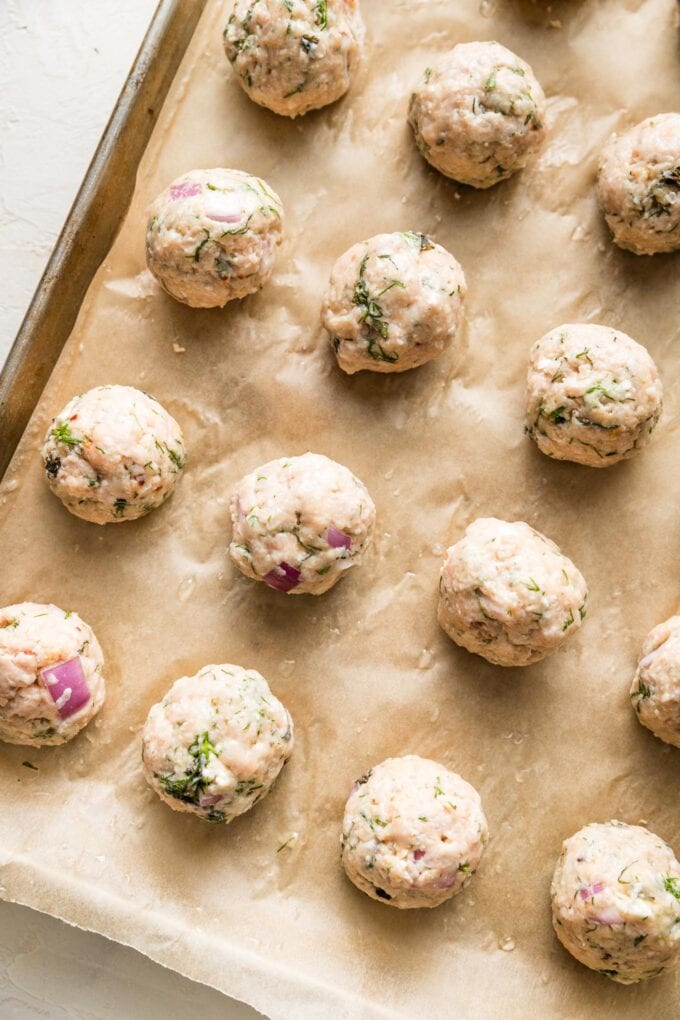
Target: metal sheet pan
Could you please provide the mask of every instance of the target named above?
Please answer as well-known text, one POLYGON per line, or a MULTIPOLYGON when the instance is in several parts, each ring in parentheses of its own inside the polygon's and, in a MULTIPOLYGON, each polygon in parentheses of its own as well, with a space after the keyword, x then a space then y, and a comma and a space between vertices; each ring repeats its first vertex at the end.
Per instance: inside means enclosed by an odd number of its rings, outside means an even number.
POLYGON ((164 99, 207 0, 160 0, 153 18, 15 340, 0 377, 0 478, 2 477, 75 322, 83 298, 96 271, 111 246, 131 200, 138 165, 156 121, 164 99))

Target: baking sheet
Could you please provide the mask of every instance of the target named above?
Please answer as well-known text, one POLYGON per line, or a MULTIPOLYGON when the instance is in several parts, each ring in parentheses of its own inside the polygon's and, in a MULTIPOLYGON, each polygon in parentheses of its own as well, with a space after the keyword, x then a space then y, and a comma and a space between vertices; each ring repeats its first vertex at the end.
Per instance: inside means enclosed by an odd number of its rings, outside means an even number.
POLYGON ((680 851, 680 755, 640 728, 626 694, 642 637, 677 608, 680 540, 677 256, 642 259, 613 249, 597 212, 592 187, 598 151, 610 131, 676 105, 680 86, 677 6, 673 0, 589 0, 554 4, 432 0, 363 0, 371 40, 366 65, 348 101, 292 124, 252 105, 233 82, 220 48, 225 6, 209 3, 142 160, 135 197, 120 234, 88 293, 75 328, 0 490, 0 601, 45 600, 75 609, 94 627, 107 656, 108 700, 100 716, 71 745, 54 749, 0 748, 0 883, 3 895, 127 943, 183 973, 247 1001, 274 1018, 473 1017, 675 1016, 680 980, 668 974, 644 987, 621 988, 577 965, 552 938, 548 885, 562 839, 587 822, 612 818, 645 822, 680 851), (139 731, 149 707, 175 678, 212 661, 235 661, 262 671, 297 721, 296 754, 269 797, 246 817, 223 829, 169 812, 145 786, 139 765, 139 731), (435 911, 399 912, 368 900, 345 880, 337 861, 342 806, 355 777, 386 756, 407 752, 438 758, 480 789, 493 836, 479 873, 462 896, 435 911), (527 670, 496 669, 451 644, 435 623, 436 576, 443 551, 477 515, 525 519, 557 541, 590 582, 591 610, 582 630, 558 654, 527 670), (333 261, 349 245, 378 231, 411 228, 430 233, 459 257, 468 276, 467 322, 454 352, 403 377, 345 377, 337 369, 318 324, 319 302, 333 261), (366 482, 380 511, 376 542, 365 563, 323 598, 288 599, 240 576, 228 561, 228 497, 240 475, 269 458, 311 448, 345 463, 366 482), (547 460, 522 435, 522 399, 527 352, 534 339, 559 322, 606 321, 647 344, 665 379, 666 410, 652 445, 636 460, 603 473, 547 460), (549 143, 525 172, 488 193, 473 193, 439 177, 418 156, 404 120, 409 89, 431 57, 458 41, 495 37, 531 62, 549 97, 549 143), (168 180, 192 167, 222 165, 245 168, 267 179, 285 201, 287 235, 272 281, 262 293, 221 312, 185 309, 161 293, 144 268, 144 207, 168 180), (184 427, 190 458, 184 480, 168 505, 136 524, 101 529, 69 516, 44 485, 37 448, 51 414, 76 392, 108 381, 138 385, 157 396, 184 427))

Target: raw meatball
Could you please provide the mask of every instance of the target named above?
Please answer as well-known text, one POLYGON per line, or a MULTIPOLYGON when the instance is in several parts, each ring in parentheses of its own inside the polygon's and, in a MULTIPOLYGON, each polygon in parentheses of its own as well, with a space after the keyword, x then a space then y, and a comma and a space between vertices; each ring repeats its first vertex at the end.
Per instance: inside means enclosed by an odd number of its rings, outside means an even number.
POLYGON ((250 809, 267 794, 293 750, 293 724, 288 712, 272 693, 265 679, 257 672, 229 664, 206 666, 195 675, 177 680, 162 700, 151 708, 144 727, 142 757, 146 779, 162 800, 174 810, 194 813, 209 821, 227 823, 250 809))
POLYGON ((680 866, 669 846, 645 828, 612 821, 604 824, 589 824, 565 841, 554 874, 551 891, 554 929, 562 945, 580 962, 622 984, 631 984, 656 975, 676 965, 680 959, 680 866))
POLYGON ((239 481, 231 500, 231 516, 233 531, 230 554, 234 562, 246 576, 263 581, 272 588, 291 594, 321 594, 333 587, 346 570, 361 562, 370 541, 375 520, 375 506, 364 485, 345 467, 322 455, 307 453, 301 456, 271 461, 239 481))
POLYGON ((680 616, 676 615, 653 629, 645 640, 630 694, 640 722, 662 740, 676 747, 680 747, 680 616))
POLYGON ((73 398, 53 420, 43 443, 42 454, 48 484, 69 511, 78 517, 99 524, 116 523, 141 517, 162 504, 171 494, 181 475, 185 460, 183 437, 178 424, 154 398, 132 387, 114 385, 97 387, 73 398))
POLYGON ((278 114, 295 117, 334 102, 347 92, 354 69, 361 60, 365 31, 358 0, 236 0, 224 34, 225 51, 243 89, 254 101, 278 114))
POLYGON ((74 612, 63 610, 54 605, 27 602, 0 609, 0 740, 15 744, 39 746, 61 744, 73 738, 99 711, 105 701, 105 685, 102 673, 104 661, 101 648, 91 628, 74 612))
POLYGON ((188 305, 201 308, 222 307, 228 302, 258 291, 270 277, 283 234, 283 209, 280 199, 263 180, 240 170, 218 169, 192 171, 178 178, 156 198, 150 207, 146 239, 147 267, 171 296, 188 305))
POLYGON ((606 326, 591 324, 567 324, 558 327, 537 341, 531 350, 527 383, 526 406, 526 431, 542 452, 552 457, 594 467, 607 467, 632 457, 647 443, 659 419, 662 408, 662 387, 655 364, 646 349, 624 333, 606 326))
POLYGON ((360 890, 397 908, 435 907, 457 894, 467 885, 478 866, 488 839, 487 824, 478 792, 461 777, 434 761, 412 755, 386 760, 369 771, 356 782, 346 804, 341 843, 343 865, 348 877, 360 890))
POLYGON ((322 311, 322 322, 328 332, 340 366, 345 372, 352 374, 363 369, 379 372, 400 372, 419 366, 441 355, 454 339, 462 316, 466 285, 464 273, 456 258, 421 233, 403 232, 378 235, 349 249, 334 265, 322 311))
POLYGON ((510 523, 492 518, 479 518, 468 527, 462 539, 448 550, 440 573, 438 622, 454 642, 495 664, 505 666, 526 666, 542 659, 578 630, 585 616, 588 594, 585 580, 578 570, 553 542, 523 522, 510 523))
POLYGON ((460 44, 426 70, 422 81, 411 96, 409 118, 419 150, 428 162, 446 176, 477 188, 488 188, 523 168, 544 137, 545 96, 529 64, 496 42, 473 42, 460 44))
POLYGON ((618 246, 639 255, 650 255, 661 252, 670 252, 680 248, 680 113, 666 113, 647 119, 620 136, 614 135, 603 151, 599 169, 598 199, 615 242, 618 246))

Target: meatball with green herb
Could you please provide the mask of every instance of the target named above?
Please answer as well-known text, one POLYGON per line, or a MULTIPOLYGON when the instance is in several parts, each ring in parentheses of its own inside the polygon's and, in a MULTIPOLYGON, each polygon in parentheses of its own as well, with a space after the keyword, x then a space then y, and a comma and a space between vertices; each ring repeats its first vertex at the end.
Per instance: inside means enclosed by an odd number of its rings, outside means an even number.
POLYGON ((182 473, 186 457, 182 433, 176 421, 153 397, 130 386, 111 385, 97 387, 73 398, 52 421, 42 446, 42 456, 47 481, 52 491, 74 516, 99 524, 120 523, 142 517, 162 504, 172 493, 182 473))
POLYGON ((232 559, 241 572, 279 591, 292 595, 310 594, 318 596, 333 587, 346 571, 360 563, 371 540, 376 515, 375 506, 363 483, 345 467, 324 456, 308 452, 301 456, 278 459, 265 464, 238 482, 231 500, 232 539, 229 550, 232 559))
POLYGON ((410 99, 409 118, 418 148, 428 162, 447 177, 479 189, 486 189, 507 178, 525 166, 544 138, 545 96, 531 68, 525 61, 497 42, 460 43, 426 70, 410 99))
POLYGON ((654 628, 646 638, 631 688, 630 696, 639 721, 660 739, 680 749, 680 615, 675 615, 654 628))
POLYGON ((218 168, 210 170, 194 170, 176 179, 151 203, 146 236, 146 255, 148 268, 167 293, 179 301, 196 308, 222 307, 231 300, 240 299, 261 289, 271 275, 283 234, 283 208, 278 195, 261 179, 239 170, 218 168))
POLYGON ((480 518, 468 526, 463 537, 448 550, 440 574, 438 619, 445 632, 457 644, 497 665, 506 666, 525 666, 539 661, 556 649, 579 629, 586 615, 588 594, 585 580, 580 572, 552 541, 523 522, 507 522, 493 518, 480 518))
POLYGON ((93 631, 75 612, 52 605, 27 602, 0 609, 0 740, 15 744, 38 746, 61 744, 72 739, 99 711, 105 699, 104 660, 101 648, 93 631))
POLYGON ((358 0, 237 0, 224 33, 225 51, 243 89, 252 100, 278 114, 293 118, 335 102, 347 92, 362 55, 365 31, 358 0))
POLYGON ((158 796, 174 810, 193 813, 210 822, 228 823, 251 808, 267 794, 293 751, 293 725, 289 713, 271 691, 266 681, 258 672, 229 664, 205 666, 195 675, 177 680, 162 700, 151 708, 144 726, 142 756, 145 777, 158 796))
POLYGON ((680 113, 665 113, 647 119, 620 135, 614 135, 604 149, 600 163, 597 189, 599 202, 614 241, 619 247, 639 255, 649 255, 680 250, 680 113))
POLYGON ((670 846, 646 828, 615 821, 587 825, 565 841, 554 874, 551 890, 553 925, 559 941, 579 962, 621 984, 631 984, 656 976, 677 966, 680 961, 680 866, 670 846))
POLYGON ((349 374, 364 370, 386 373, 406 371, 440 356, 454 340, 462 317, 466 288, 465 276, 459 263, 448 251, 423 234, 410 231, 377 235, 352 247, 340 257, 333 268, 322 310, 322 322, 329 335, 340 367, 349 374))
POLYGON ((566 324, 556 328, 537 341, 531 350, 526 392, 526 431, 542 452, 554 458, 594 467, 607 467, 635 456, 648 442, 661 414, 663 390, 654 361, 644 347, 619 330, 597 324, 566 324))
POLYGON ((437 762, 414 755, 387 759, 370 770, 355 783, 345 808, 341 841, 343 866, 348 877, 360 890, 372 898, 401 909, 436 907, 460 892, 468 884, 478 867, 488 840, 488 829, 480 798, 476 790, 458 775, 437 762))

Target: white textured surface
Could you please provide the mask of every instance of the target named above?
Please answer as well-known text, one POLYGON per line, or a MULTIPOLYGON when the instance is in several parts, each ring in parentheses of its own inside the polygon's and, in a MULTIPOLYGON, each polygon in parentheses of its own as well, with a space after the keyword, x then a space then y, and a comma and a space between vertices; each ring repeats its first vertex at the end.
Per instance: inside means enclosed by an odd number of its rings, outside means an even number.
POLYGON ((0 272, 3 284, 0 296, 0 360, 2 364, 76 193, 155 8, 156 0, 1 0, 0 5, 0 272))
MULTIPOLYGON (((1 0, 0 5, 0 273, 4 284, 0 293, 0 366, 5 358, 152 15, 157 0, 1 0)), ((158 966, 136 952, 33 911, 7 903, 0 903, 0 1020, 30 1020, 37 1017, 62 1020, 173 1020, 195 1015, 204 1020, 247 1020, 260 1014, 158 966)))

